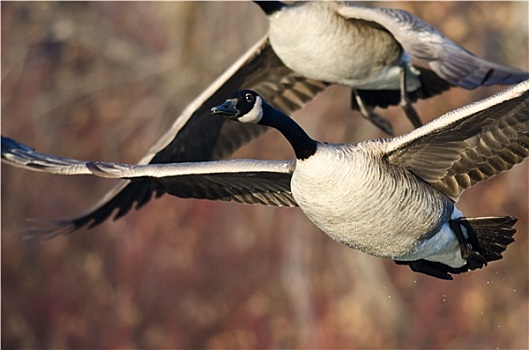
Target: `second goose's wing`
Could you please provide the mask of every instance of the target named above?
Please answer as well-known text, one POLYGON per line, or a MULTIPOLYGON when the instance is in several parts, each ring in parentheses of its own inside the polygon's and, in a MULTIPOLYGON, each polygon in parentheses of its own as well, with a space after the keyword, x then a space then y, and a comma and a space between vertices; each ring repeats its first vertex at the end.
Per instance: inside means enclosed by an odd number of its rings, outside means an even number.
POLYGON ((389 161, 396 165, 408 168, 413 173, 456 201, 463 191, 476 183, 487 179, 513 167, 529 156, 529 80, 528 80, 485 99, 447 113, 424 126, 388 142, 386 151, 389 161))
MULTIPOLYGON (((241 89, 252 89, 257 91, 271 104, 289 114, 300 108, 319 92, 326 88, 326 84, 301 77, 293 72, 282 63, 272 50, 267 37, 264 37, 250 49, 229 68, 184 110, 169 130, 150 150, 141 160, 139 164, 185 162, 214 160, 228 156, 243 145, 264 132, 265 127, 258 125, 245 125, 210 115, 210 109, 221 103, 234 91, 241 89)), ((114 220, 123 216, 133 207, 137 209, 144 205, 154 196, 159 197, 164 193, 136 182, 124 181, 111 190, 97 203, 85 212, 75 217, 48 221, 42 228, 43 234, 49 234, 54 232, 67 233, 83 227, 93 227, 113 216, 114 220)), ((39 230, 37 226, 32 230, 36 235, 39 230)))
POLYGON ((256 91, 272 105, 289 115, 302 107, 318 93, 325 89, 328 85, 321 82, 307 79, 298 75, 284 65, 271 48, 267 35, 242 56, 193 101, 186 108, 176 120, 169 131, 151 148, 146 156, 141 159, 140 164, 173 162, 180 161, 198 161, 218 159, 231 155, 235 150, 262 133, 268 129, 259 125, 244 125, 211 115, 210 109, 220 104, 234 91, 244 89, 251 89, 256 91))
POLYGON ((529 73, 517 69, 504 66, 481 59, 462 47, 456 44, 447 38, 432 26, 406 11, 397 9, 361 7, 345 3, 337 8, 338 13, 347 18, 367 21, 383 27, 393 35, 411 57, 413 61, 434 71, 437 75, 451 84, 468 89, 473 89, 481 85, 506 84, 514 84, 529 79, 529 73))
POLYGON ((262 161, 246 159, 235 159, 218 161, 139 165, 133 165, 112 163, 90 162, 86 164, 93 174, 101 177, 126 179, 181 198, 190 198, 226 201, 234 201, 245 204, 257 204, 275 206, 297 206, 290 190, 290 181, 295 161, 262 161))

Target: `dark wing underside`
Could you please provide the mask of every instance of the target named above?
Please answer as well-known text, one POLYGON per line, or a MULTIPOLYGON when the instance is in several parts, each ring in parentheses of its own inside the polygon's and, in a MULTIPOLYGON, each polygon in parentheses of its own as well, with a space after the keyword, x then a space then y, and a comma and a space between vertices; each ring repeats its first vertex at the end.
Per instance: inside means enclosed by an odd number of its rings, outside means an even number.
POLYGON ((204 162, 189 162, 165 164, 134 165, 102 162, 89 162, 85 165, 93 174, 102 177, 128 179, 135 183, 141 183, 156 190, 182 198, 205 199, 219 201, 233 201, 245 204, 256 204, 274 206, 297 206, 290 189, 291 176, 295 165, 295 161, 265 161, 250 159, 225 160, 204 162))
POLYGON ((149 185, 168 194, 183 198, 205 199, 219 201, 233 201, 244 204, 255 204, 273 206, 285 206, 292 207, 297 205, 290 191, 290 175, 271 173, 254 173, 250 172, 242 174, 232 174, 228 173, 211 175, 190 175, 174 177, 158 178, 140 178, 135 180, 149 185))
MULTIPOLYGON (((181 162, 177 163, 136 165, 85 161, 40 153, 29 147, 14 140, 2 136, 2 162, 23 169, 62 175, 95 175, 106 178, 131 180, 131 184, 151 192, 164 193, 183 198, 205 199, 219 201, 232 201, 244 204, 252 204, 293 207, 297 206, 290 189, 291 176, 296 161, 263 161, 251 159, 239 159, 199 162, 181 162)), ((71 222, 67 220, 33 220, 36 226, 25 231, 30 236, 48 239, 62 233, 71 232, 71 222)))
MULTIPOLYGON (((431 70, 418 66, 414 66, 421 73, 419 77, 421 85, 417 90, 408 92, 408 97, 411 102, 415 102, 421 99, 426 99, 440 94, 450 89, 453 85, 441 78, 431 70)), ((401 95, 400 90, 364 90, 358 89, 358 93, 362 99, 368 106, 386 108, 390 106, 396 106, 400 104, 401 100, 401 95)), ((359 109, 355 99, 352 99, 352 107, 355 109, 359 109)))

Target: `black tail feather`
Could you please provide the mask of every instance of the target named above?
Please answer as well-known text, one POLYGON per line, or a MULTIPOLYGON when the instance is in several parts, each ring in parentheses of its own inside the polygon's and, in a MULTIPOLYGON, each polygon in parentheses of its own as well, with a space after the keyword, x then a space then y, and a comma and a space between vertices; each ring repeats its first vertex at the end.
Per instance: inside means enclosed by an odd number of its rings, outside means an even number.
POLYGON ((502 252, 506 250, 508 244, 512 243, 514 240, 513 236, 516 231, 513 227, 517 220, 516 218, 505 216, 503 217, 464 218, 459 219, 460 223, 467 229, 468 236, 468 241, 472 246, 473 250, 480 253, 488 261, 494 261, 502 258, 502 252))
MULTIPOLYGON (((502 254, 506 249, 508 245, 514 241, 513 235, 517 231, 513 227, 518 219, 508 216, 502 217, 462 218, 454 220, 465 227, 468 235, 467 244, 471 245, 472 251, 482 256, 488 262, 498 260, 502 258, 502 254)), ((469 262, 461 267, 457 268, 452 267, 439 262, 435 262, 423 259, 415 261, 394 261, 400 265, 408 265, 413 271, 426 274, 441 279, 452 280, 450 273, 455 274, 463 273, 474 269, 478 266, 469 262)), ((480 263, 479 267, 484 266, 480 263)))

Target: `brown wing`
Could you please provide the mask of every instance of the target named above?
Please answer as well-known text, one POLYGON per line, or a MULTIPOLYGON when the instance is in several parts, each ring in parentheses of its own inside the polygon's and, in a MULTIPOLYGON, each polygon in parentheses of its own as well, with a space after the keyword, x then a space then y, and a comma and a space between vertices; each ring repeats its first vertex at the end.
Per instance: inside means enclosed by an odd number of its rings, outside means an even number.
POLYGON ((478 182, 489 178, 511 168, 529 156, 529 81, 525 81, 486 99, 449 112, 430 123, 405 135, 394 139, 387 144, 388 159, 395 164, 410 169, 413 173, 456 201, 463 191, 478 182))
POLYGON ((186 198, 205 199, 219 201, 233 201, 245 204, 256 204, 274 206, 297 206, 290 189, 290 181, 295 161, 262 161, 250 159, 234 159, 217 161, 162 164, 134 165, 112 163, 92 162, 87 163, 87 167, 97 176, 108 178, 121 178, 144 184, 180 198, 186 198))

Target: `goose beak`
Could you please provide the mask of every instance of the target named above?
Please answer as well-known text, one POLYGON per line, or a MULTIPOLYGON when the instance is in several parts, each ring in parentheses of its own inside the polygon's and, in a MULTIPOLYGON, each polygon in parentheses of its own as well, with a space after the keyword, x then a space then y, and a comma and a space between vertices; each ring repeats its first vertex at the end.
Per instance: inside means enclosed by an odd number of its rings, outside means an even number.
POLYGON ((237 99, 228 99, 222 104, 218 106, 211 109, 211 113, 214 114, 219 114, 228 118, 231 119, 238 117, 239 113, 239 112, 236 107, 237 101, 237 99))

